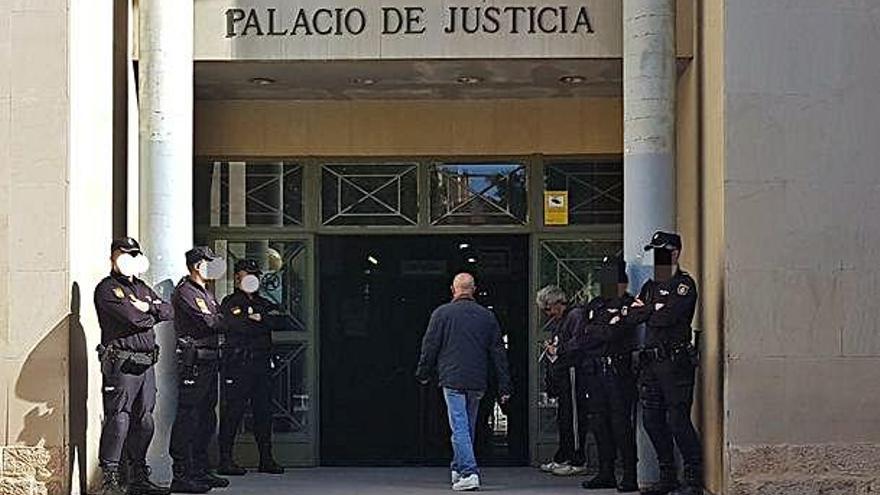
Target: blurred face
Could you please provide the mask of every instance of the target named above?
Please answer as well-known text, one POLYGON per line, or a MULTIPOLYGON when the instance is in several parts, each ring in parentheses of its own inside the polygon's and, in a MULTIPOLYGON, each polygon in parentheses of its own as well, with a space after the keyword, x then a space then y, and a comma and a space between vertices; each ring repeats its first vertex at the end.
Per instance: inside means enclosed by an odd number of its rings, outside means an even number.
POLYGON ((550 319, 556 319, 561 318, 565 311, 566 307, 565 303, 556 302, 558 303, 551 304, 542 308, 543 313, 550 319))
POLYGON ((665 281, 671 278, 674 274, 677 266, 679 254, 679 250, 655 249, 654 252, 654 263, 655 279, 658 281, 665 281))

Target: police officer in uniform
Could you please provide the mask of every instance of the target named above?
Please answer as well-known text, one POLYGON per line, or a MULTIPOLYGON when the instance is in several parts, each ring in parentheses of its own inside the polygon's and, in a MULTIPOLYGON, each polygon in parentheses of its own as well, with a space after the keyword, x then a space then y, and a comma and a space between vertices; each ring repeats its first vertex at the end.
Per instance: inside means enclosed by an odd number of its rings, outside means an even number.
POLYGON ((204 493, 215 487, 228 487, 229 481, 208 471, 208 446, 215 432, 217 423, 216 413, 220 351, 220 334, 225 328, 218 304, 213 294, 206 285, 209 279, 220 275, 212 272, 212 262, 223 262, 207 246, 198 246, 185 253, 189 274, 178 283, 172 297, 177 344, 178 372, 178 406, 171 434, 170 453, 173 460, 173 478, 171 490, 178 493, 204 493))
POLYGON ((636 353, 639 370, 639 396, 642 404, 644 426, 657 454, 660 474, 658 482, 641 490, 645 495, 664 495, 671 492, 683 495, 702 494, 702 466, 700 441, 690 418, 693 399, 697 354, 692 342, 692 322, 698 297, 695 281, 678 266, 682 243, 679 235, 660 231, 656 233, 644 250, 654 250, 655 277, 644 284, 636 301, 628 308, 626 317, 633 323, 646 323, 646 341, 643 348, 636 353), (684 465, 684 481, 679 490, 674 460, 674 445, 678 446, 684 465))
POLYGON ((254 421, 254 433, 260 457, 259 472, 281 474, 285 471, 273 458, 271 440, 272 417, 270 404, 272 391, 271 372, 272 330, 281 328, 283 321, 277 310, 276 305, 258 293, 261 272, 256 261, 244 258, 235 264, 235 291, 223 299, 220 309, 228 325, 223 352, 222 395, 219 437, 220 461, 219 474, 236 476, 245 474, 246 470, 237 465, 233 458, 233 448, 236 432, 239 427, 247 405, 251 405, 254 421))
POLYGON ((582 423, 585 397, 578 393, 579 387, 576 376, 579 362, 582 357, 581 350, 571 344, 576 341, 577 334, 582 333, 587 321, 587 315, 583 307, 569 304, 565 293, 561 288, 551 285, 543 288, 536 294, 536 303, 545 316, 555 323, 555 330, 550 340, 545 343, 545 351, 550 363, 550 389, 547 393, 558 399, 557 416, 557 425, 559 437, 559 447, 551 461, 540 466, 541 470, 559 476, 571 476, 583 474, 586 470, 585 465, 586 458, 584 446, 587 430, 586 425, 582 423))
POLYGON ((123 451, 127 454, 129 464, 128 493, 135 495, 165 495, 169 489, 157 486, 149 480, 150 470, 146 463, 145 456, 154 432, 153 413, 157 393, 154 366, 158 358, 158 348, 155 342, 154 324, 172 319, 172 306, 161 299, 148 285, 134 275, 145 272, 148 264, 136 239, 127 237, 111 242, 111 273, 95 287, 94 301, 101 330, 101 342, 98 349, 101 364, 104 418, 99 449, 99 461, 104 473, 102 495, 121 495, 125 493, 120 470, 123 451))
POLYGON ((586 489, 603 489, 616 488, 620 492, 638 492, 637 475, 637 451, 635 435, 635 403, 637 392, 631 365, 631 354, 635 347, 635 326, 625 322, 621 314, 635 300, 626 290, 628 282, 624 260, 606 258, 599 270, 601 293, 587 304, 588 322, 579 346, 585 354, 580 367, 578 379, 583 385, 581 392, 587 396, 585 424, 590 425, 596 439, 599 456, 599 474, 581 484, 586 489), (619 453, 623 473, 618 483, 615 473, 615 461, 619 453))

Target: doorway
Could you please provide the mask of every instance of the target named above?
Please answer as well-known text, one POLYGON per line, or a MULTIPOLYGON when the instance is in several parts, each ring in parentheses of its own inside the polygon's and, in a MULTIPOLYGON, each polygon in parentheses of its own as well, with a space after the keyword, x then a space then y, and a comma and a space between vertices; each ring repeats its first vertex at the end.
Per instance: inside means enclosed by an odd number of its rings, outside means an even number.
POLYGON ((432 310, 450 299, 449 284, 455 273, 466 270, 477 276, 477 300, 496 314, 505 335, 514 389, 511 402, 502 409, 496 402, 497 394, 490 389, 481 405, 475 449, 482 465, 522 465, 528 463, 528 445, 529 239, 527 235, 449 235, 339 236, 327 235, 318 238, 320 294, 321 463, 327 465, 447 465, 451 456, 446 410, 442 395, 436 386, 421 387, 414 378, 421 342, 432 310))

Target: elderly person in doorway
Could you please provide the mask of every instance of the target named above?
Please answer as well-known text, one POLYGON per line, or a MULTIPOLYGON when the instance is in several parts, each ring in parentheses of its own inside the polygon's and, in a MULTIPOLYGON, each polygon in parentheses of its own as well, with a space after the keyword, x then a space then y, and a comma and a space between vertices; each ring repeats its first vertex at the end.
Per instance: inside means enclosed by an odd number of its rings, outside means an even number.
POLYGON ((547 392, 549 396, 558 400, 557 417, 557 425, 559 438, 557 451, 552 460, 540 466, 541 470, 559 476, 574 476, 586 473, 584 445, 587 430, 582 417, 585 402, 578 392, 576 369, 581 355, 575 348, 567 348, 585 328, 588 318, 583 308, 569 304, 567 295, 562 289, 554 285, 548 285, 537 292, 536 304, 550 322, 553 329, 551 338, 545 342, 545 355, 549 363, 549 383, 547 392))
POLYGON ((507 358, 498 321, 493 313, 475 301, 475 281, 472 275, 460 272, 454 279, 452 285, 452 301, 437 308, 432 314, 423 342, 416 377, 425 386, 436 373, 444 393, 452 435, 451 439, 454 455, 451 465, 452 489, 456 491, 478 490, 480 486, 479 471, 474 453, 474 437, 479 404, 487 388, 490 366, 495 369, 502 403, 507 401, 511 392, 511 385, 507 358))

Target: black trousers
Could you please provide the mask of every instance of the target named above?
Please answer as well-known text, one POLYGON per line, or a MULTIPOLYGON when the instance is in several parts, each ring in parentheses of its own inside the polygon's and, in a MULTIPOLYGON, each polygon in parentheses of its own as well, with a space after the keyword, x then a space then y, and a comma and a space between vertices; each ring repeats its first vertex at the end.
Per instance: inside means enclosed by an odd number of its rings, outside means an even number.
POLYGON ((600 474, 613 475, 615 467, 615 461, 619 458, 625 475, 635 476, 637 461, 637 451, 635 429, 635 405, 637 397, 636 379, 626 363, 615 366, 592 365, 583 369, 580 377, 585 386, 584 394, 587 398, 584 423, 588 425, 596 440, 599 457, 600 474))
POLYGON ((674 359, 666 359, 650 362, 642 368, 639 378, 639 394, 643 409, 643 421, 645 429, 657 453, 659 468, 674 469, 674 445, 678 446, 685 467, 697 470, 701 469, 701 446, 698 436, 691 420, 691 415, 695 378, 695 366, 685 355, 674 359))
POLYGON ((218 397, 218 366, 214 363, 206 363, 191 367, 179 367, 178 388, 178 405, 171 435, 170 450, 175 476, 183 476, 205 472, 209 468, 208 447, 216 431, 217 425, 216 409, 218 397))
POLYGON ((559 445, 553 461, 561 463, 566 462, 579 466, 586 462, 585 443, 588 427, 584 422, 586 405, 586 397, 578 391, 584 387, 577 383, 576 372, 574 381, 572 378, 572 368, 560 368, 553 372, 554 388, 557 398, 557 426, 559 438, 559 445))
POLYGON ((154 433, 154 423, 152 415, 156 399, 156 387, 155 370, 151 367, 138 374, 129 373, 123 370, 123 359, 107 359, 102 362, 102 388, 104 419, 99 448, 99 461, 102 468, 110 470, 118 469, 124 450, 131 465, 145 464, 146 453, 154 433))
POLYGON ((271 402, 272 386, 271 379, 270 354, 257 354, 248 359, 228 361, 224 364, 221 383, 222 396, 221 405, 220 426, 218 440, 221 458, 231 459, 235 437, 247 408, 249 404, 253 414, 253 432, 261 457, 271 456, 271 429, 272 425, 271 402))

